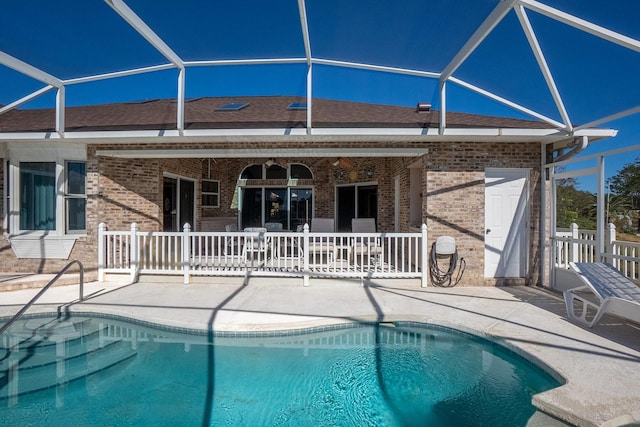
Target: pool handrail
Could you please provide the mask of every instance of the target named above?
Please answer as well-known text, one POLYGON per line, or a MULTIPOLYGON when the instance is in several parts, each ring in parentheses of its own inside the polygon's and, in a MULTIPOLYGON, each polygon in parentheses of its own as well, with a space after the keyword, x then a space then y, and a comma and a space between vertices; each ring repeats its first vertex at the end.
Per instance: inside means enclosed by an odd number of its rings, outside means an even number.
POLYGON ((79 267, 79 301, 84 301, 84 265, 78 260, 74 260, 70 262, 52 279, 28 302, 4 325, 0 329, 0 335, 3 333, 16 321, 46 292, 73 264, 77 263, 79 267))

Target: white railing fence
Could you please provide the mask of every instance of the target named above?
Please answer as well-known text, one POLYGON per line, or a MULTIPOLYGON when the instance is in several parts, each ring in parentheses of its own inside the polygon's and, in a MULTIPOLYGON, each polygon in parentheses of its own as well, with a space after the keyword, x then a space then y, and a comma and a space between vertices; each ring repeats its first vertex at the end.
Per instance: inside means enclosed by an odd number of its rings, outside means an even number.
MULTIPOLYGON (((557 229, 554 240, 555 250, 555 266, 561 268, 569 268, 569 262, 598 262, 596 244, 596 230, 581 230, 574 222, 569 229, 557 229)), ((617 240, 615 225, 610 223, 606 225, 604 244, 604 261, 611 263, 627 277, 633 280, 640 280, 640 243, 617 240)))
POLYGON ((142 274, 184 275, 184 284, 189 283, 191 276, 283 276, 302 277, 304 285, 308 285, 310 277, 379 278, 420 278, 423 287, 427 285, 427 228, 423 223, 420 233, 311 233, 307 224, 301 232, 244 231, 238 232, 192 232, 186 223, 182 232, 148 232, 139 230, 134 222, 129 231, 108 231, 105 223, 100 223, 98 233, 98 270, 99 280, 103 281, 106 273, 129 273, 133 282, 142 274))

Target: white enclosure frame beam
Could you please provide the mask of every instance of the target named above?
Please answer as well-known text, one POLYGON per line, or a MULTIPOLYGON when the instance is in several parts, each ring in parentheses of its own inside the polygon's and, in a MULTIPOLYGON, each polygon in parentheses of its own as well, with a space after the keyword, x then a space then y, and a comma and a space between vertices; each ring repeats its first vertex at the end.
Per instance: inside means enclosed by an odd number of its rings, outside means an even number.
POLYGON ((289 64, 303 64, 308 62, 306 58, 299 57, 297 58, 279 58, 257 59, 238 59, 216 60, 184 61, 185 67, 192 67, 227 66, 250 65, 266 65, 289 64))
POLYGON ((61 136, 59 137, 64 137, 65 125, 65 86, 58 87, 56 98, 56 120, 55 124, 56 132, 61 136))
POLYGON ((307 65, 306 88, 307 107, 306 116, 306 122, 307 133, 311 135, 312 127, 312 85, 312 56, 306 9, 305 0, 298 0, 298 7, 304 44, 307 65))
POLYGON ((37 97, 52 90, 55 87, 49 85, 45 87, 7 105, 1 108, 0 109, 0 115, 36 98, 37 97))
POLYGON ((115 11, 132 27, 152 45, 157 50, 178 68, 184 68, 184 64, 182 60, 157 34, 131 9, 121 0, 104 0, 115 11))
POLYGON ((4 65, 32 78, 51 86, 58 88, 63 86, 62 80, 37 68, 18 59, 4 52, 0 51, 0 64, 4 65))
POLYGON ((180 135, 183 135, 184 129, 184 120, 185 98, 185 78, 186 80, 185 72, 186 72, 184 67, 179 69, 177 87, 177 118, 176 116, 177 124, 177 128, 180 135))
POLYGON ((605 250, 604 245, 605 241, 604 236, 605 238, 605 158, 601 154, 598 160, 597 185, 597 231, 596 242, 597 246, 596 253, 596 261, 603 262, 605 250))
POLYGON ((565 125, 562 123, 527 108, 507 99, 494 94, 493 93, 480 88, 467 82, 455 77, 451 77, 447 80, 451 82, 475 92, 514 109, 548 123, 557 128, 561 129, 565 129, 565 125))
POLYGON ((346 68, 359 69, 389 73, 395 74, 399 74, 433 78, 439 78, 441 74, 437 73, 417 70, 383 66, 352 62, 335 60, 316 58, 312 58, 312 62, 315 64, 341 67, 346 68))
POLYGON ((439 134, 444 134, 446 129, 446 88, 447 80, 439 80, 439 92, 440 99, 439 122, 439 134))
POLYGON ((445 80, 449 78, 457 69, 473 52, 479 45, 501 21, 519 0, 502 0, 487 17, 480 26, 468 40, 444 69, 440 75, 440 79, 445 80))
POLYGON ((571 131, 573 127, 559 92, 538 41, 524 8, 520 5, 519 5, 514 9, 529 43, 540 69, 542 73, 567 130, 571 131))
POLYGON ((132 27, 152 45, 157 50, 179 69, 177 95, 177 117, 176 115, 177 128, 181 133, 184 129, 184 89, 185 77, 184 73, 185 69, 184 61, 132 10, 121 0, 104 0, 115 11, 132 27))
POLYGON ((446 82, 453 74, 501 21, 514 6, 518 0, 502 0, 492 11, 473 34, 466 42, 444 69, 437 78, 440 78, 440 100, 440 120, 439 133, 444 134, 446 127, 446 82))
POLYGON ((613 31, 585 20, 566 13, 554 8, 541 3, 535 0, 520 0, 520 4, 529 9, 570 26, 629 49, 640 52, 640 41, 613 31))
POLYGON ((622 111, 618 113, 608 116, 602 118, 585 124, 577 127, 573 130, 580 130, 597 126, 601 124, 620 119, 640 112, 640 106, 636 106, 627 110, 622 111))
POLYGON ((108 73, 65 80, 62 82, 66 85, 71 85, 84 83, 116 78, 125 77, 133 75, 166 70, 175 68, 174 64, 163 64, 165 65, 160 65, 140 68, 128 70, 108 73))

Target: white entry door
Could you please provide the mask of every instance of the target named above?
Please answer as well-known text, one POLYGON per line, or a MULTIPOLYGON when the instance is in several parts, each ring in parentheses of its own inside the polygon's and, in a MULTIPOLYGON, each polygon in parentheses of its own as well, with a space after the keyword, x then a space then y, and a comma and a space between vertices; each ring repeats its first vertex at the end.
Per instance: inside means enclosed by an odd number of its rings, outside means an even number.
POLYGON ((529 208, 528 203, 529 197, 529 169, 486 169, 485 174, 485 277, 525 277, 528 268, 529 226, 529 208))

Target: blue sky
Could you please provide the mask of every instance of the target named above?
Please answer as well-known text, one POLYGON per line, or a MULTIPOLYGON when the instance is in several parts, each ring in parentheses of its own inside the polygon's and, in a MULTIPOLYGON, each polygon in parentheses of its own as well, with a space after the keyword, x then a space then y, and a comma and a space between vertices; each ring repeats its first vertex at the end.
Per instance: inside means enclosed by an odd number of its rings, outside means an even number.
MULTIPOLYGON (((376 0, 306 0, 312 57, 428 71, 440 72, 499 1, 495 0, 376 0)), ((0 50, 62 79, 67 79, 168 63, 165 59, 102 0, 67 0, 63 3, 46 0, 5 1, 0 22, 0 50)), ((127 0, 127 4, 185 61, 263 58, 299 58, 305 55, 296 0, 255 1, 190 0, 183 2, 163 0, 127 0)), ((533 11, 526 10, 573 124, 588 122, 640 105, 640 54, 582 32, 533 11)), ((513 10, 453 75, 559 121, 560 116, 513 10)), ((438 107, 437 80, 318 65, 313 66, 313 97, 409 106, 425 100, 438 107)), ((270 65, 266 66, 195 67, 187 69, 186 97, 249 95, 306 95, 306 65, 270 65)), ((175 97, 177 72, 170 70, 67 87, 67 106, 175 97)), ((640 2, 624 0, 545 0, 541 2, 636 39, 640 39, 640 2)), ((530 118, 453 84, 448 84, 448 109, 475 113, 530 118)), ((619 137, 593 144, 586 154, 640 144, 640 114, 601 125, 619 129, 619 137)), ((0 104, 7 104, 41 88, 43 84, 0 65, 0 104)), ((640 153, 629 153, 607 159, 607 175, 613 175, 624 165, 634 160, 640 153)), ((55 94, 51 91, 20 108, 54 107, 55 94)), ((591 191, 592 181, 586 178, 579 180, 591 191)))

